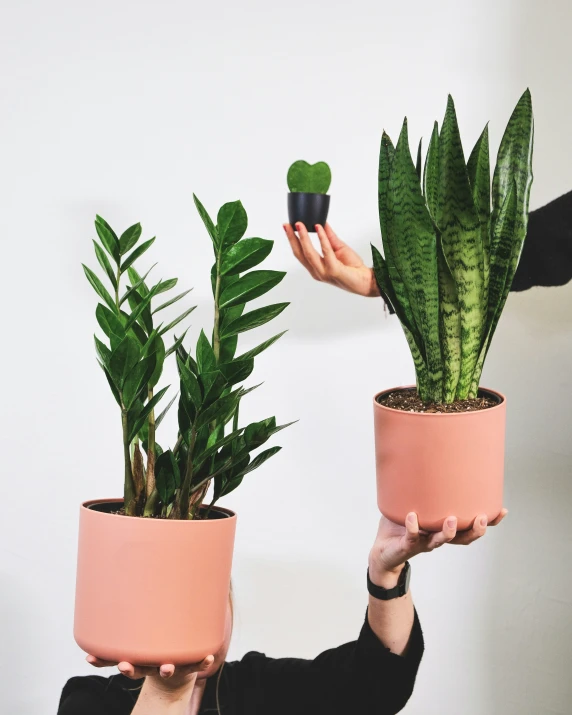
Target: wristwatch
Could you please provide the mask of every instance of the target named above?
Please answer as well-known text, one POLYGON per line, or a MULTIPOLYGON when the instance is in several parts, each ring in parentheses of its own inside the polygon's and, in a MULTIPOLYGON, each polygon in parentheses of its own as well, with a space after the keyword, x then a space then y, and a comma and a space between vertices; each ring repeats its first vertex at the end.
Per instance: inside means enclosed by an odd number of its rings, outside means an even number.
POLYGON ((398 582, 396 586, 390 589, 386 589, 373 583, 370 578, 368 568, 367 575, 367 586, 369 594, 378 599, 385 601, 404 596, 408 592, 409 588, 411 572, 409 562, 407 560, 400 574, 398 582))

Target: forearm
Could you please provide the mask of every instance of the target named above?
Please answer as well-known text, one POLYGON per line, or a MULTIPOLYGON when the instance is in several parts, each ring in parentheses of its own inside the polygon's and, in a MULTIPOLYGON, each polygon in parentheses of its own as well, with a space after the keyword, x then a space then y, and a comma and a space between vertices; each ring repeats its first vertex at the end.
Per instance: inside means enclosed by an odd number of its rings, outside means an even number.
MULTIPOLYGON (((394 653, 398 655, 405 655, 410 638, 414 620, 414 610, 411 591, 404 596, 385 601, 369 596, 368 619, 370 627, 382 643, 394 653)), ((389 589, 397 585, 401 568, 394 571, 384 571, 374 566, 370 560, 370 578, 374 584, 389 589)))
POLYGON ((171 692, 159 689, 149 678, 146 678, 136 704, 131 715, 185 715, 193 690, 193 683, 186 687, 171 692))

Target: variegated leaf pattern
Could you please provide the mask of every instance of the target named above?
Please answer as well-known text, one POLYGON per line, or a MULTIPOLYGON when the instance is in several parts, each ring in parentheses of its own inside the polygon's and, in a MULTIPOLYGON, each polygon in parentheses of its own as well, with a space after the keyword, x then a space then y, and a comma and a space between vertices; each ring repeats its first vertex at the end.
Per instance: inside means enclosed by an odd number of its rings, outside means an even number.
POLYGON ((406 119, 395 150, 386 132, 382 137, 379 167, 379 208, 384 256, 372 245, 374 271, 381 293, 393 307, 402 324, 415 364, 418 391, 424 401, 448 402, 476 396, 485 359, 514 277, 526 233, 532 172, 533 120, 530 94, 528 89, 520 99, 511 117, 501 143, 493 179, 491 204, 488 126, 483 130, 466 164, 453 101, 449 96, 441 134, 435 121, 421 178, 421 144, 414 165, 408 144, 406 119))

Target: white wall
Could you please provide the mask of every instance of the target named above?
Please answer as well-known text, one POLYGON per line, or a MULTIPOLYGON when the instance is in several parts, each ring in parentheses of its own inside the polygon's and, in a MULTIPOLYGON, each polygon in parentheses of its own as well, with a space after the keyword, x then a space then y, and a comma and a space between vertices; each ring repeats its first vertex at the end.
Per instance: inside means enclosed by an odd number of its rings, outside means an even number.
MULTIPOLYGON (((94 298, 80 270, 80 261, 91 262, 92 219, 97 211, 120 228, 140 219, 146 236, 159 235, 154 251, 162 276, 179 275, 183 284, 195 286, 194 333, 209 320, 209 242, 191 203, 193 190, 213 212, 221 203, 241 197, 250 215, 250 233, 276 239, 272 264, 290 271, 274 297, 294 301, 273 327, 291 329, 284 340, 258 360, 257 377, 266 384, 249 399, 245 417, 301 418, 298 425, 281 434, 282 453, 226 500, 240 515, 234 574, 238 614, 232 657, 254 648, 275 655, 311 655, 356 636, 365 610, 364 568, 378 518, 375 504, 371 398, 376 390, 412 380, 411 362, 396 319, 385 318, 379 302, 357 298, 311 282, 289 253, 280 225, 285 218, 285 172, 293 159, 328 160, 333 170, 331 222, 341 235, 366 256, 369 240, 379 241, 376 210, 376 164, 381 128, 397 137, 403 114, 409 114, 412 142, 443 115, 447 91, 454 95, 467 149, 489 118, 494 148, 521 92, 530 85, 537 119, 534 207, 569 190, 571 93, 569 87, 571 9, 567 3, 499 0, 414 2, 218 2, 103 0, 2 3, 0 22, 0 167, 2 266, 2 516, 0 522, 0 710, 16 715, 54 712, 62 684, 71 674, 91 673, 71 635, 78 504, 85 498, 119 495, 121 451, 116 409, 93 357, 94 298)), ((414 561, 413 587, 428 646, 408 715, 560 714, 572 712, 569 514, 572 497, 571 408, 572 286, 511 296, 485 372, 485 382, 507 393, 510 400, 506 502, 511 511, 507 524, 470 549, 446 549, 414 561)))

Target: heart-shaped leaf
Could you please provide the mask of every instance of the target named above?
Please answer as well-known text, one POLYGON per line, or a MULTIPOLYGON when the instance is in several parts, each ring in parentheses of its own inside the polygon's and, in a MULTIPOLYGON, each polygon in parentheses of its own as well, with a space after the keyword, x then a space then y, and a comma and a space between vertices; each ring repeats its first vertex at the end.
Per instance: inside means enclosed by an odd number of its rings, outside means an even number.
POLYGON ((331 183, 331 171, 327 163, 323 162, 318 162, 312 165, 302 159, 292 164, 288 172, 287 178, 288 186, 291 192, 298 192, 322 194, 327 194, 329 188, 331 183))

